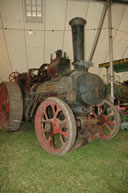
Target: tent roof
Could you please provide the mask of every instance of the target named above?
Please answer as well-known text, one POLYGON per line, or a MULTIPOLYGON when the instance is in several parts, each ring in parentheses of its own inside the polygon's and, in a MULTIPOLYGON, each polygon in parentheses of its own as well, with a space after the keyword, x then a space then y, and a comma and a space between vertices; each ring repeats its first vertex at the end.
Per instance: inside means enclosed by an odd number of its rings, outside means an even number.
MULTIPOLYGON (((49 63, 51 53, 55 54, 55 50, 61 49, 66 52, 69 57, 73 62, 73 55, 72 42, 71 29, 69 25, 69 21, 74 17, 82 17, 86 19, 87 23, 85 27, 85 59, 88 60, 90 54, 97 30, 103 8, 103 0, 96 1, 76 0, 43 0, 43 23, 26 22, 25 18, 24 9, 24 0, 1 0, 0 3, 0 68, 1 66, 0 75, 0 80, 8 80, 8 75, 13 71, 25 72, 30 68, 38 68, 41 64, 45 63, 49 63), (30 34, 29 32, 33 32, 30 34)), ((113 42, 113 48, 114 60, 124 59, 128 57, 128 5, 127 7, 128 0, 113 0, 112 10, 113 42)), ((104 63, 109 61, 108 31, 108 24, 107 15, 106 15, 99 40, 93 59, 93 67, 90 67, 90 72, 98 74, 104 79, 106 72, 104 68, 99 68, 99 63, 104 63)), ((123 73, 118 73, 115 78, 119 81, 128 80, 128 72, 123 73)))

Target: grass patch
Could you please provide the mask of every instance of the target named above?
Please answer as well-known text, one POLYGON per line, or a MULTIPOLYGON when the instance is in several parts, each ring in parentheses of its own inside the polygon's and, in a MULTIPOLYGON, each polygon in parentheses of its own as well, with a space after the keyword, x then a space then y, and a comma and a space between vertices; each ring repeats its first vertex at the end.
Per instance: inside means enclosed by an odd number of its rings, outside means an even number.
POLYGON ((112 140, 108 142, 99 140, 93 142, 70 153, 68 153, 64 156, 60 157, 50 155, 41 149, 38 143, 36 138, 33 124, 24 122, 21 126, 22 129, 18 132, 12 133, 7 133, 0 130, 0 193, 128 193, 128 131, 120 131, 118 135, 112 140))

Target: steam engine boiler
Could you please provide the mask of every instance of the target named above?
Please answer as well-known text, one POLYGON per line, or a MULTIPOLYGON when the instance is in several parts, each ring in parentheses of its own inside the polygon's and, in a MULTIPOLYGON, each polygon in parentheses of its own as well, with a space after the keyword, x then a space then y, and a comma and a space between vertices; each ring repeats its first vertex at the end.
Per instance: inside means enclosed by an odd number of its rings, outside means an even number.
POLYGON ((109 101, 105 99, 105 87, 104 83, 100 77, 94 74, 88 72, 89 62, 84 61, 84 27, 86 22, 83 18, 75 17, 69 23, 72 30, 73 49, 74 59, 73 64, 74 68, 71 72, 70 67, 70 62, 65 53, 62 57, 62 50, 57 50, 55 60, 51 59, 51 63, 43 65, 39 70, 38 74, 45 74, 45 79, 39 79, 38 75, 33 84, 30 84, 30 73, 26 74, 21 78, 21 74, 17 75, 15 82, 11 83, 5 82, 0 84, 0 92, 3 94, 0 97, 0 115, 1 119, 0 124, 2 129, 9 131, 17 130, 19 127, 23 117, 26 119, 30 119, 34 117, 35 121, 35 129, 37 138, 40 145, 44 150, 51 154, 58 155, 62 155, 94 140, 98 138, 105 140, 111 140, 119 131, 121 122, 119 113, 115 106, 109 101))

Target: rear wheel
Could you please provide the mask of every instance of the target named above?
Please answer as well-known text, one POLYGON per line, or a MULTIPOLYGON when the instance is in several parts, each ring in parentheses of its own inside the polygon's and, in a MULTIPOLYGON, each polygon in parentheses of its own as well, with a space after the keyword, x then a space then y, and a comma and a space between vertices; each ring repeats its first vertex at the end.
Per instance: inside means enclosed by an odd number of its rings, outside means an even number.
POLYGON ((22 120, 23 110, 23 104, 22 95, 19 87, 16 83, 8 82, 4 82, 0 84, 0 94, 1 92, 0 99, 0 128, 3 130, 11 131, 15 131, 19 129, 22 120))
POLYGON ((101 132, 101 139, 106 140, 110 140, 115 137, 119 130, 120 130, 121 124, 121 118, 119 113, 117 109, 111 102, 107 100, 103 100, 103 102, 101 104, 97 105, 97 110, 95 111, 98 111, 92 114, 99 119, 99 125, 98 129, 99 128, 101 132))
POLYGON ((76 130, 77 132, 76 126, 76 122, 72 111, 68 105, 63 101, 59 98, 51 97, 42 102, 39 106, 36 113, 35 121, 35 125, 36 135, 38 139, 40 146, 46 151, 51 154, 58 155, 63 155, 71 149, 76 139, 76 130))

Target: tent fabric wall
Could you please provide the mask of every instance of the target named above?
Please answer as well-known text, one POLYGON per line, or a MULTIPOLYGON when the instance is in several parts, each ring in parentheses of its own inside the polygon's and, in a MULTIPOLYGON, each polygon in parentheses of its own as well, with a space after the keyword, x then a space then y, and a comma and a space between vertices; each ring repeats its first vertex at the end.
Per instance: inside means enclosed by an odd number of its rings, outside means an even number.
MULTIPOLYGON (((13 71, 26 72, 30 68, 36 67, 40 67, 41 64, 50 62, 50 55, 51 53, 55 54, 56 49, 61 49, 67 52, 67 54, 73 61, 72 39, 71 34, 71 30, 69 24, 69 20, 74 17, 82 17, 86 19, 87 23, 85 29, 85 59, 88 60, 89 56, 95 37, 102 11, 103 7, 103 3, 92 2, 81 0, 83 1, 63 0, 43 0, 43 23, 29 23, 25 21, 24 6, 24 0, 0 0, 0 68, 1 66, 0 74, 0 78, 3 82, 8 80, 8 75, 13 71), (30 28, 33 34, 29 34, 29 30, 30 28)), ((112 4, 113 42, 114 61, 115 60, 128 57, 128 20, 127 22, 128 14, 128 6, 123 4, 112 4)), ((93 61, 93 67, 90 67, 90 72, 97 73, 103 78, 105 74, 105 69, 100 69, 98 66, 99 63, 106 62, 109 60, 108 44, 108 26, 107 15, 106 15, 101 34, 94 56, 93 61)), ((128 72, 124 73, 119 73, 117 79, 120 79, 122 81, 128 79, 128 72)))

